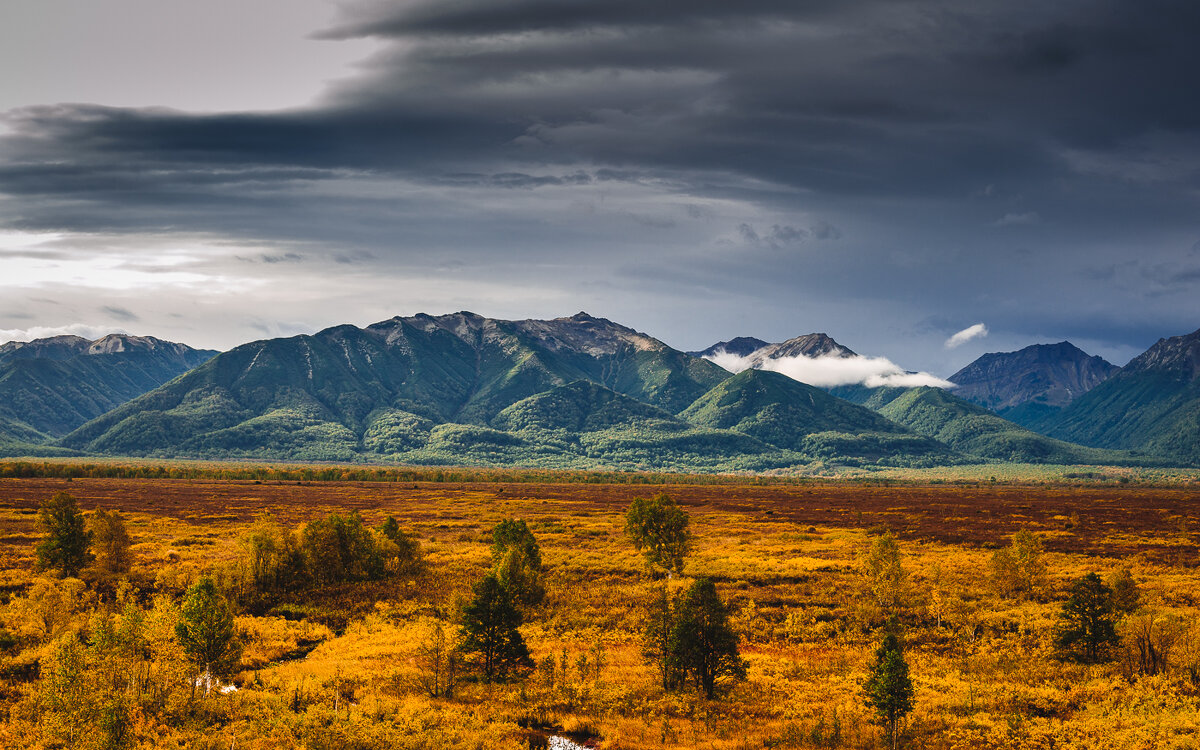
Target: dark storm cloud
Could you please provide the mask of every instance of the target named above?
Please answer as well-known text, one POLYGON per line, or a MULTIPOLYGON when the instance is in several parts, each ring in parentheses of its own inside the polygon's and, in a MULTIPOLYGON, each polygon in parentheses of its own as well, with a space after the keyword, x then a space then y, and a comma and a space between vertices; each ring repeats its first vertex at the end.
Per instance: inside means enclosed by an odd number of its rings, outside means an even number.
MULTIPOLYGON (((4 225, 18 229, 99 232, 188 232, 280 244, 280 249, 245 256, 273 266, 300 253, 288 245, 322 246, 337 263, 438 266, 431 254, 452 250, 468 264, 484 256, 484 246, 523 262, 595 252, 579 239, 605 231, 604 241, 629 241, 630 264, 654 279, 679 270, 641 250, 665 235, 707 225, 708 245, 788 250, 807 264, 781 264, 779 252, 688 269, 697 288, 787 288, 820 279, 819 291, 890 305, 962 305, 996 332, 1030 330, 1032 315, 1074 330, 1089 326, 1097 291, 1120 284, 1132 298, 1192 287, 1192 265, 1171 264, 1196 240, 1200 176, 1200 98, 1191 95, 1200 61, 1200 5, 1190 0, 1080 0, 1032 5, 995 0, 780 0, 661 2, 638 0, 420 0, 353 4, 324 39, 383 39, 383 49, 311 107, 274 112, 200 115, 168 110, 65 105, 13 111, 0 150, 4 225), (1104 276, 1135 246, 1150 270, 1104 276), (612 197, 664 195, 663 206, 609 207, 612 197), (569 210, 594 222, 550 224, 546 213, 569 210), (729 217, 706 203, 736 201, 747 215, 729 217), (473 191, 468 211, 455 191, 473 191)), ((1116 335, 1133 336, 1145 322, 1123 320, 1116 335)), ((1178 308, 1172 326, 1200 311, 1178 308)), ((680 234, 677 246, 693 247, 696 236, 680 234)))
MULTIPOLYGON (((401 51, 380 55, 362 80, 347 83, 326 108, 273 114, 191 116, 180 112, 71 107, 42 108, 15 114, 10 149, 37 158, 69 153, 179 163, 428 171, 440 164, 517 160, 635 164, 645 167, 731 170, 798 186, 855 192, 959 191, 967 174, 1023 180, 1062 173, 1056 146, 1102 147, 1156 128, 1194 128, 1200 116, 1200 100, 1184 95, 1200 59, 1189 31, 1199 28, 1200 6, 1164 0, 1142 4, 1090 2, 1019 12, 1005 4, 893 3, 689 3, 682 9, 660 3, 446 2, 409 4, 369 22, 346 25, 339 34, 390 37, 407 42, 401 51)), ((83 176, 43 172, 32 176, 79 185, 83 176)), ((265 170, 262 180, 305 178, 265 170)))
POLYGON ((124 322, 131 322, 140 320, 139 316, 126 308, 117 306, 103 306, 100 310, 110 318, 124 322))
POLYGON ((326 38, 345 38, 361 36, 408 36, 420 34, 481 35, 538 30, 586 29, 607 26, 626 28, 641 26, 684 26, 699 22, 715 22, 776 17, 783 19, 799 14, 812 17, 847 5, 837 0, 813 1, 798 3, 793 0, 745 0, 735 9, 725 0, 694 0, 685 4, 654 3, 641 0, 613 0, 602 3, 564 2, 557 0, 517 0, 504 3, 470 2, 411 2, 402 8, 389 7, 387 3, 362 3, 357 9, 367 17, 317 35, 326 38))

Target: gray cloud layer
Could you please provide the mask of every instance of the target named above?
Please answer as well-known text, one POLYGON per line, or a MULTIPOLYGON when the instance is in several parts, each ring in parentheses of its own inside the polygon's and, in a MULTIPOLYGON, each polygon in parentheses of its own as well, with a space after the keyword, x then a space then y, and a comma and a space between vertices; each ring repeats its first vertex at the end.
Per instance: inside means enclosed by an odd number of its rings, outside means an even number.
MULTIPOLYGON (((350 5, 323 38, 382 40, 383 50, 310 107, 267 113, 193 114, 171 110, 62 105, 11 111, 0 149, 2 223, 10 229, 108 236, 187 236, 239 247, 195 262, 197 270, 215 276, 251 266, 287 276, 353 266, 412 285, 434 279, 476 290, 486 313, 526 315, 574 312, 523 308, 496 287, 521 283, 549 307, 582 297, 596 313, 621 318, 685 347, 746 333, 774 340, 825 329, 854 347, 946 373, 980 352, 971 344, 948 355, 941 341, 970 323, 987 320, 990 348, 1068 336, 1114 357, 1135 353, 1158 337, 1196 329, 1200 226, 1200 99, 1191 95, 1200 61, 1200 6, 1188 0, 1078 0, 1027 7, 999 0, 840 0, 721 2, 424 0, 350 5)), ((324 323, 340 322, 332 297, 324 323)))

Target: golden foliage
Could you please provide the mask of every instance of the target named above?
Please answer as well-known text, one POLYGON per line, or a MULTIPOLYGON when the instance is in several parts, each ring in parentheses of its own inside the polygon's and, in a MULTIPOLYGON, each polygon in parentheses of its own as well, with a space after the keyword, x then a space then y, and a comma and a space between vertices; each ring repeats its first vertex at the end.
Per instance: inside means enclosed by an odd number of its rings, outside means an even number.
MULTIPOLYGON (((641 655, 645 603, 656 585, 622 532, 628 499, 638 488, 436 483, 400 493, 394 479, 318 486, 206 480, 93 485, 117 493, 136 486, 147 502, 119 502, 138 560, 124 588, 32 574, 33 522, 19 510, 36 506, 35 484, 0 481, 0 525, 6 532, 0 588, 11 593, 0 613, 12 645, 0 654, 0 747, 52 747, 73 736, 97 742, 122 725, 131 747, 277 748, 284 747, 526 748, 552 734, 576 731, 610 748, 876 747, 882 740, 862 702, 861 685, 885 604, 899 612, 917 698, 904 734, 907 746, 932 748, 1187 747, 1200 733, 1200 571, 1184 556, 1178 509, 1142 517, 1143 526, 1117 530, 1090 516, 1064 533, 1061 517, 1071 517, 1061 487, 1027 486, 1010 490, 1033 510, 1007 505, 1001 534, 978 529, 991 516, 969 509, 1011 495, 978 487, 936 488, 921 497, 962 500, 966 509, 913 532, 922 511, 907 493, 877 485, 795 485, 767 500, 731 484, 712 491, 671 487, 692 518, 693 547, 686 573, 714 578, 740 635, 749 678, 718 703, 663 689, 659 674, 641 655), (298 524, 352 509, 374 526, 391 514, 420 541, 427 569, 422 577, 302 588, 269 601, 247 599, 235 622, 246 649, 233 693, 198 694, 174 632, 181 592, 202 574, 212 574, 230 592, 266 573, 298 524), (437 627, 453 640, 455 603, 491 565, 489 529, 511 516, 526 519, 541 548, 545 597, 520 629, 538 669, 522 682, 488 686, 464 674, 449 697, 428 688, 437 627), (1136 582, 1142 609, 1125 617, 1121 660, 1087 667, 1054 659, 1053 630, 1067 583, 1090 569, 1115 574, 1124 567, 1136 582), (993 551, 982 545, 1021 528, 1042 540, 1040 596, 1003 596, 992 583, 993 551), (862 529, 885 522, 897 531, 888 543, 862 529), (1144 642, 1160 656, 1142 660, 1144 642), (1041 496, 1054 507, 1037 516, 1041 496)), ((667 582, 676 591, 688 578, 667 582)))

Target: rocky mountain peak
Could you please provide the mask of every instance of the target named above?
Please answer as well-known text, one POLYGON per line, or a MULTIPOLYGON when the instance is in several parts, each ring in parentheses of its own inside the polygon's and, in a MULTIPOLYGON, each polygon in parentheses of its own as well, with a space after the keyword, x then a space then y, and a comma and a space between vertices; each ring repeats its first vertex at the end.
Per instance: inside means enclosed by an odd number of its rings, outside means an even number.
POLYGON ((123 334, 109 334, 90 343, 85 352, 89 355, 120 353, 137 350, 150 351, 174 345, 156 338, 147 336, 135 336, 123 334))
POLYGON ((855 352, 837 342, 825 333, 812 333, 795 337, 779 343, 771 344, 756 351, 751 355, 749 367, 760 367, 765 360, 798 357, 815 358, 829 356, 845 358, 858 356, 855 352))
POLYGON ((693 356, 708 357, 723 353, 739 356, 747 356, 771 343, 754 337, 736 337, 727 341, 718 342, 701 351, 690 352, 693 356))
POLYGON ((991 409, 1008 409, 1030 402, 1057 407, 1066 405, 1108 378, 1117 368, 1100 357, 1087 354, 1068 341, 1051 344, 1035 344, 1017 351, 985 354, 950 377, 950 381, 956 384, 955 395, 991 409))
POLYGON ((1138 372, 1159 371, 1175 373, 1190 381, 1200 377, 1200 329, 1189 334, 1161 339, 1141 355, 1132 360, 1122 371, 1131 373, 1138 372))

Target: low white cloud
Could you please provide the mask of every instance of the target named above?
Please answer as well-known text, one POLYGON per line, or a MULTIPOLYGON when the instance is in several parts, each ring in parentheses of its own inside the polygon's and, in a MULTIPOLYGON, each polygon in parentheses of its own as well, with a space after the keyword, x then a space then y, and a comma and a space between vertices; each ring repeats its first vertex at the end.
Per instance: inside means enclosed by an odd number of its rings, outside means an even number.
POLYGON ((126 329, 119 328, 96 326, 80 323, 54 327, 37 326, 24 329, 0 329, 0 343, 15 341, 25 342, 37 339, 65 335, 74 335, 90 340, 95 340, 111 333, 127 333, 126 329))
POLYGON ((737 373, 752 367, 751 361, 752 355, 743 356, 727 352, 722 348, 710 355, 706 355, 704 358, 709 360, 726 370, 735 373, 737 373))
POLYGON ((783 374, 795 380, 818 387, 829 387, 858 384, 870 387, 927 387, 951 388, 954 384, 926 372, 908 372, 884 357, 826 355, 818 357, 795 356, 755 361, 754 355, 742 356, 728 353, 722 350, 706 358, 730 372, 739 372, 754 367, 783 374))
POLYGON ((946 340, 944 344, 945 348, 950 349, 956 348, 968 342, 978 338, 986 337, 989 332, 985 324, 979 323, 968 327, 954 334, 946 340))

